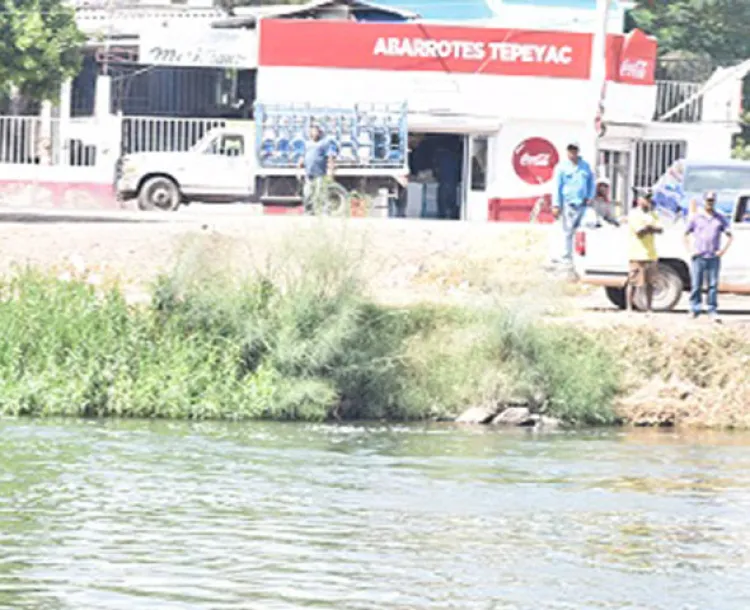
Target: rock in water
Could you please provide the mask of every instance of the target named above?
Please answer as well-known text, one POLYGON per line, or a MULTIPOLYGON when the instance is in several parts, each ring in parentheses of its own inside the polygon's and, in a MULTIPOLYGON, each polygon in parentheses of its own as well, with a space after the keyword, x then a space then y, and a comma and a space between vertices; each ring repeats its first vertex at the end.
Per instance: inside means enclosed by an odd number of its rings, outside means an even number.
POLYGON ((497 411, 496 407, 490 406, 478 406, 474 407, 471 407, 462 413, 459 417, 455 419, 455 423, 472 424, 485 424, 491 421, 497 411))
POLYGON ((492 420, 493 425, 521 426, 526 424, 530 420, 531 416, 530 410, 525 407, 510 407, 503 411, 492 420))
POLYGON ((562 424, 561 420, 555 417, 546 416, 542 416, 538 423, 539 426, 545 430, 555 430, 560 428, 562 424))

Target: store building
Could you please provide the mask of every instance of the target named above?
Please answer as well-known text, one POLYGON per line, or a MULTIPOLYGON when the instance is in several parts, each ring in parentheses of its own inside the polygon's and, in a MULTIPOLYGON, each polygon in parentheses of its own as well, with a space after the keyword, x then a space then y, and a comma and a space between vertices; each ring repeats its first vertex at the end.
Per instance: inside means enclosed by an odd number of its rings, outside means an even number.
MULTIPOLYGON (((81 76, 68 86, 56 115, 47 121, 31 117, 0 117, 0 134, 18 134, 17 124, 43 137, 30 137, 13 149, 36 152, 38 140, 53 150, 48 164, 12 168, 8 176, 33 175, 35 184, 44 183, 48 173, 81 183, 111 184, 113 163, 119 153, 143 150, 185 150, 208 129, 228 119, 250 120, 253 101, 345 107, 364 102, 407 103, 409 131, 458 161, 459 187, 456 197, 462 218, 476 220, 547 220, 554 167, 571 139, 582 142, 584 155, 593 162, 593 129, 599 129, 600 158, 593 163, 612 180, 614 198, 626 203, 630 187, 651 185, 677 157, 728 158, 733 134, 737 132, 742 73, 716 73, 708 84, 654 80, 657 44, 639 31, 622 34, 627 3, 612 1, 606 48, 607 87, 594 91, 592 76, 592 40, 595 27, 595 0, 388 0, 384 5, 354 0, 317 0, 304 5, 238 9, 233 17, 206 5, 180 9, 85 9, 79 14, 92 36, 91 51, 81 76), (83 162, 73 161, 70 152, 75 141, 85 153, 83 162), (109 34, 105 45, 96 32, 109 34)), ((0 170, 17 164, 15 157, 0 161, 0 170)))
MULTIPOLYGON (((257 87, 259 100, 280 103, 308 103, 314 106, 345 106, 363 102, 407 102, 410 134, 436 139, 461 159, 459 204, 462 218, 474 220, 548 220, 553 171, 570 141, 578 141, 589 160, 594 155, 587 139, 596 118, 591 102, 591 33, 509 29, 479 26, 414 23, 384 24, 266 19, 260 22, 257 87)), ((607 39, 607 83, 603 103, 601 171, 613 174, 615 195, 624 199, 633 180, 635 147, 648 138, 658 94, 655 81, 656 41, 637 31, 626 34, 610 34, 607 39)), ((708 150, 713 144, 716 153, 728 151, 732 125, 723 131, 714 125, 701 125, 693 134, 708 150)))

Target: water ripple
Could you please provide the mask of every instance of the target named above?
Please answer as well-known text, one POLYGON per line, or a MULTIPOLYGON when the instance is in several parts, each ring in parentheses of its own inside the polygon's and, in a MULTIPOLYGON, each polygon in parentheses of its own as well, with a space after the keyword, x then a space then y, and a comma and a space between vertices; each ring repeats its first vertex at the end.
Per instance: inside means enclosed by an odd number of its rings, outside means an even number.
POLYGON ((750 437, 735 435, 700 437, 609 432, 539 435, 433 426, 324 426, 263 424, 243 425, 136 422, 36 422, 8 420, 0 425, 0 608, 37 610, 150 609, 230 609, 295 610, 304 608, 429 610, 582 609, 747 609, 746 583, 750 556, 750 437))

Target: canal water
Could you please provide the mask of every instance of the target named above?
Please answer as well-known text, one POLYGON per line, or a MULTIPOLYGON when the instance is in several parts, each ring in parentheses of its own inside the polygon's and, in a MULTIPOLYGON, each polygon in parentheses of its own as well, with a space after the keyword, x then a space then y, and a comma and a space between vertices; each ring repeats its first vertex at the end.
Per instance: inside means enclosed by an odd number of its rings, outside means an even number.
POLYGON ((750 599, 750 436, 608 431, 535 435, 530 433, 418 426, 335 426, 292 424, 216 424, 0 420, 0 608, 51 610, 128 609, 235 609, 284 610, 318 608, 349 610, 651 609, 748 610, 750 599))

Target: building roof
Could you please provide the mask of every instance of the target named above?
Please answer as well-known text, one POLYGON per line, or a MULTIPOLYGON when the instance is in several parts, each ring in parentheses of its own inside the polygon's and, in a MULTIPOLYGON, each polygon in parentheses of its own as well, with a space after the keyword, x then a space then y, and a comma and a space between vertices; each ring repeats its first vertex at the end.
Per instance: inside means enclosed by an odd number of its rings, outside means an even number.
POLYGON ((346 7, 353 11, 369 11, 379 12, 398 19, 409 20, 417 19, 419 15, 414 12, 364 0, 312 0, 304 4, 296 5, 268 5, 235 7, 233 10, 234 16, 229 17, 215 21, 212 26, 218 28, 251 28, 255 26, 259 18, 301 18, 310 17, 321 11, 331 8, 346 7))

